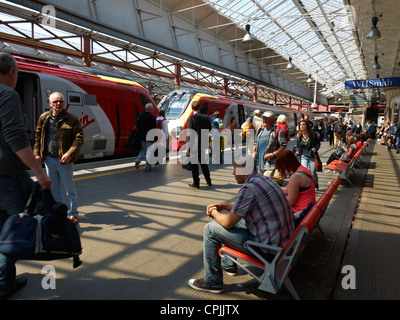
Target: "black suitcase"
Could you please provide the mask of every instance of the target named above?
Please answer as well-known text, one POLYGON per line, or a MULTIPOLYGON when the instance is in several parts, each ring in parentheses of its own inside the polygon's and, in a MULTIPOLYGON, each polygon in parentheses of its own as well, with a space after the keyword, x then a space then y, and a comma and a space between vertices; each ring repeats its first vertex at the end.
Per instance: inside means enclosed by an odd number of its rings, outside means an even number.
POLYGON ((0 235, 0 252, 17 260, 43 260, 48 261, 58 259, 73 258, 73 267, 75 268, 81 265, 80 255, 82 250, 79 232, 76 227, 67 217, 66 205, 55 202, 49 190, 43 191, 39 187, 36 183, 27 205, 26 212, 9 217, 6 221, 0 235))

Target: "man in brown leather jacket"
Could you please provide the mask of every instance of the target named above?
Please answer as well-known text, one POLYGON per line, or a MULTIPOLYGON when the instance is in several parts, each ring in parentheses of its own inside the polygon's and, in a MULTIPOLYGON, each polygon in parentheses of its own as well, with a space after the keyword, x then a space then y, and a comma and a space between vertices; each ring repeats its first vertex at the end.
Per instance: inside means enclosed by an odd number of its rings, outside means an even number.
POLYGON ((51 109, 40 116, 36 129, 35 135, 34 154, 36 158, 40 163, 44 162, 47 174, 52 180, 51 190, 54 198, 57 202, 63 202, 63 191, 66 196, 67 204, 69 211, 69 217, 72 222, 77 223, 77 218, 78 214, 77 207, 77 195, 73 178, 73 164, 78 158, 79 151, 83 144, 83 131, 79 119, 75 116, 69 113, 64 109, 65 101, 64 96, 58 92, 53 92, 49 98, 49 102, 51 109))

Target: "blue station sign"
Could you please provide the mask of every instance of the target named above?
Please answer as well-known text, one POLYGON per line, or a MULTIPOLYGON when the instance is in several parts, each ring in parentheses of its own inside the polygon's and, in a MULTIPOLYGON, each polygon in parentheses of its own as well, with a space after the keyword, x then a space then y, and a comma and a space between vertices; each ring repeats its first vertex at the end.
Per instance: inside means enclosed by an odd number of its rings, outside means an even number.
POLYGON ((378 88, 393 87, 400 86, 400 77, 394 77, 390 78, 379 78, 375 79, 357 80, 345 81, 345 89, 361 89, 374 88, 378 88))

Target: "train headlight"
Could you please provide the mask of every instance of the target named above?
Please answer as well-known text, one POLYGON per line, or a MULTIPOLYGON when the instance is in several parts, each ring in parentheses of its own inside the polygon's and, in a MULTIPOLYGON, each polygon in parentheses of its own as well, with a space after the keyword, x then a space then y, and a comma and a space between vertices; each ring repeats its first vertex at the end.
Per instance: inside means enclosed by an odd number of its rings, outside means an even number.
POLYGON ((176 127, 171 130, 171 134, 173 138, 173 139, 178 140, 181 134, 183 128, 180 126, 178 127, 176 127))

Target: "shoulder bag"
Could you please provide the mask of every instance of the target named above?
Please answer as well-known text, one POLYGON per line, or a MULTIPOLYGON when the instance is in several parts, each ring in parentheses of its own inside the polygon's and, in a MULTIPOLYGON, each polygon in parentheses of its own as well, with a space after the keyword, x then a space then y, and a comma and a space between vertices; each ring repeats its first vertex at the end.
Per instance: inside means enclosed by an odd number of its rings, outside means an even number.
POLYGON ((322 163, 319 157, 318 152, 315 152, 315 161, 314 163, 315 169, 317 172, 321 172, 322 170, 322 163))

